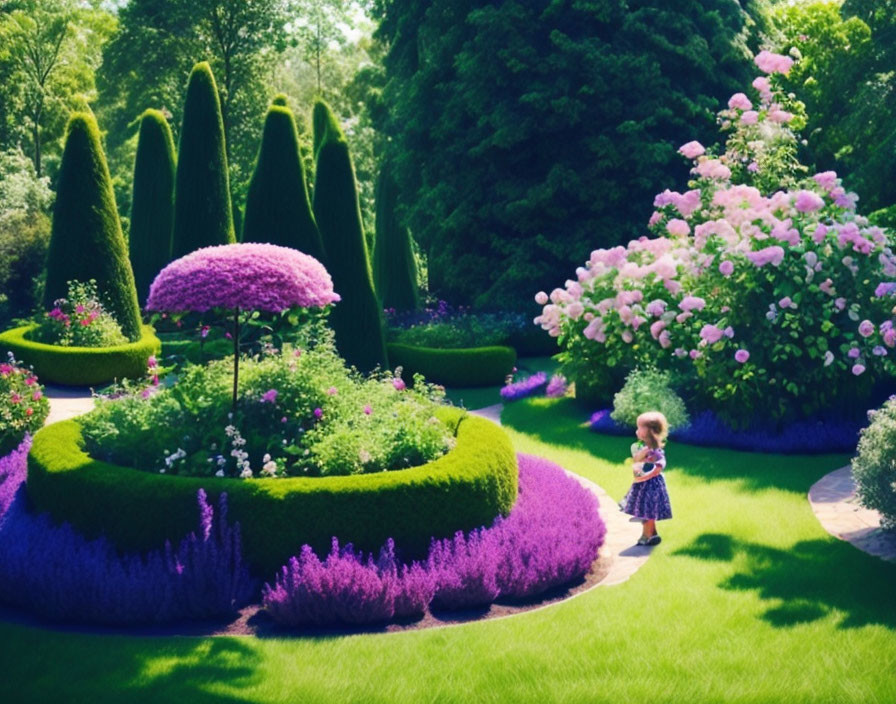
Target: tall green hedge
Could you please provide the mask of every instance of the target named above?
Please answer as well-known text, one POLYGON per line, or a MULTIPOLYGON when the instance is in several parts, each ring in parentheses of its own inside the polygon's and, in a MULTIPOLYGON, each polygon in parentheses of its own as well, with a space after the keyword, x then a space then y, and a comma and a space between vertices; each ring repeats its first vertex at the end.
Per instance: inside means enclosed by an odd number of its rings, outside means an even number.
POLYGON ((287 107, 272 105, 268 112, 256 165, 249 187, 246 203, 242 242, 265 242, 297 249, 323 261, 324 251, 319 232, 312 213, 299 148, 298 136, 293 114, 287 107))
POLYGON ((171 261, 171 251, 174 210, 174 187, 176 163, 173 139, 168 122, 160 111, 149 109, 144 112, 141 118, 134 172, 133 192, 130 227, 129 251, 139 302, 144 303, 148 295, 150 284, 161 269, 171 261))
POLYGON ((419 296, 417 282, 417 269, 409 230, 399 222, 396 216, 397 188, 388 166, 383 165, 376 185, 376 236, 374 249, 373 270, 376 291, 382 305, 387 308, 393 308, 400 311, 417 309, 419 305, 419 296))
POLYGON ((236 242, 233 221, 223 123, 217 87, 208 62, 202 62, 195 65, 190 77, 185 101, 178 155, 175 192, 175 209, 172 248, 172 258, 178 258, 203 247, 236 242))
POLYGON ((315 142, 319 143, 314 194, 314 212, 322 238, 329 271, 333 279, 334 289, 342 297, 329 316, 335 333, 337 349, 347 362, 362 371, 369 371, 378 365, 387 367, 382 312, 374 291, 367 247, 364 237, 354 171, 345 138, 326 103, 318 102, 314 108, 315 142), (320 113, 326 113, 325 118, 319 118, 320 113))
POLYGON ((133 342, 141 336, 141 320, 133 274, 121 228, 108 168, 101 144, 98 126, 93 115, 88 113, 74 113, 70 119, 58 179, 52 230, 47 259, 47 277, 44 298, 45 307, 50 308, 55 300, 67 296, 67 282, 95 280, 104 303, 121 326, 123 333, 133 342))

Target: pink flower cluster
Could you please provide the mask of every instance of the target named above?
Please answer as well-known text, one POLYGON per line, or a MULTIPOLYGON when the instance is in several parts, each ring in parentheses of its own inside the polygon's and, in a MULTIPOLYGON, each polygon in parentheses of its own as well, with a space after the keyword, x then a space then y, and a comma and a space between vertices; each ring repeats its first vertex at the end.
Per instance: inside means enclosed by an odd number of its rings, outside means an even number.
POLYGON ((174 261, 161 271, 151 285, 146 307, 152 311, 182 312, 187 311, 204 312, 214 308, 240 309, 279 312, 295 306, 308 308, 323 307, 340 300, 340 296, 333 291, 332 279, 322 264, 312 257, 290 248, 258 243, 244 243, 203 248, 174 261))
POLYGON ((784 75, 788 74, 794 62, 792 58, 764 50, 755 56, 755 63, 764 73, 769 74, 780 73, 784 75))

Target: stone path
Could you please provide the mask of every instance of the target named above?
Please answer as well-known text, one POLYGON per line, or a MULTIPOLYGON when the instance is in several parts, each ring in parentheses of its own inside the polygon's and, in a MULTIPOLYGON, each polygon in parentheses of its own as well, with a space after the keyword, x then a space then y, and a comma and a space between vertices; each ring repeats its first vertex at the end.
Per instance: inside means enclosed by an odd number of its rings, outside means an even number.
MULTIPOLYGON (((602 487, 576 474, 567 471, 568 475, 574 478, 598 497, 600 508, 600 514, 604 521, 607 529, 605 540, 600 552, 601 557, 613 558, 609 573, 597 586, 612 586, 626 581, 645 563, 653 548, 645 546, 637 546, 636 543, 641 534, 641 522, 632 522, 631 517, 620 510, 617 503, 602 487)), ((500 424, 500 416, 504 404, 494 405, 470 412, 500 424)))
POLYGON ((885 560, 896 562, 896 531, 884 531, 880 529, 880 513, 862 507, 858 502, 855 483, 852 477, 850 466, 846 466, 823 477, 810 488, 808 498, 813 511, 824 529, 835 537, 847 541, 862 551, 885 560))
POLYGON ((45 424, 53 423, 64 420, 89 412, 94 406, 94 400, 89 389, 81 387, 68 387, 45 385, 44 392, 50 403, 50 412, 45 424))

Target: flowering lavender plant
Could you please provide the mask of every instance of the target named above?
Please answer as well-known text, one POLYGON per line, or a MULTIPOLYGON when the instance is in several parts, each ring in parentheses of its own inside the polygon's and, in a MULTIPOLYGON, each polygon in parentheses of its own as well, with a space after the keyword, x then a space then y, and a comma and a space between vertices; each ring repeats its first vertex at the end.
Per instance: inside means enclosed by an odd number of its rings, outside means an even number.
POLYGON ((52 309, 44 313, 37 325, 29 334, 31 339, 47 344, 66 346, 93 347, 106 347, 127 344, 128 341, 112 314, 106 311, 99 299, 95 279, 87 282, 69 281, 67 297, 55 301, 52 309))
POLYGON ((501 398, 507 401, 518 400, 534 394, 546 387, 547 383, 547 376, 545 372, 538 372, 522 380, 513 382, 511 377, 508 378, 508 382, 500 391, 501 398))
POLYGON ((404 566, 396 559, 394 546, 390 540, 376 559, 355 552, 349 545, 341 549, 335 539, 330 554, 322 561, 307 546, 283 568, 274 583, 263 586, 263 604, 277 622, 292 626, 338 623, 369 623, 422 614, 429 605, 436 609, 454 610, 486 605, 498 599, 525 599, 583 576, 590 569, 604 540, 606 529, 598 514, 596 497, 556 465, 536 457, 519 455, 519 499, 507 518, 497 518, 493 525, 432 542, 427 559, 404 566))
POLYGON ((20 442, 26 433, 33 433, 42 426, 49 412, 49 404, 35 375, 30 370, 23 368, 9 352, 7 361, 0 364, 0 452, 9 451, 20 442))
POLYGON ((119 555, 114 546, 105 539, 87 540, 66 524, 56 525, 47 514, 35 515, 28 510, 24 484, 30 440, 26 440, 12 453, 0 459, 0 601, 26 609, 42 617, 57 621, 117 625, 147 623, 162 623, 227 616, 250 600, 258 589, 242 560, 239 525, 229 526, 226 517, 226 495, 222 495, 215 512, 203 491, 198 492, 199 529, 185 538, 175 547, 169 544, 145 555, 119 555))
POLYGON ((885 232, 855 212, 856 196, 845 191, 835 173, 825 172, 803 180, 796 157, 796 108, 785 109, 786 98, 777 88, 777 75, 788 71, 791 59, 763 52, 756 64, 769 75, 755 79, 758 104, 744 94, 735 94, 720 116, 723 128, 732 131, 724 152, 716 158, 697 142, 686 143, 679 151, 694 162, 689 191, 659 193, 649 225, 656 238, 643 237, 622 247, 596 251, 565 287, 535 296, 545 309, 535 320, 562 343, 564 368, 581 388, 590 387, 606 399, 630 369, 651 364, 677 374, 702 408, 712 409, 729 423, 747 424, 758 411, 776 420, 806 417, 847 396, 867 394, 875 377, 892 376, 896 333, 890 311, 893 302, 887 282, 896 275, 896 259, 885 232))
MULTIPOLYGON (((822 414, 789 423, 783 429, 757 419, 748 426, 734 429, 724 422, 713 411, 704 411, 694 417, 687 426, 671 430, 670 435, 674 441, 701 446, 724 447, 730 449, 772 453, 805 454, 843 452, 851 452, 855 449, 862 422, 832 413, 822 414)), ((630 436, 632 427, 613 421, 610 409, 603 409, 591 414, 589 428, 596 432, 613 435, 630 436)))

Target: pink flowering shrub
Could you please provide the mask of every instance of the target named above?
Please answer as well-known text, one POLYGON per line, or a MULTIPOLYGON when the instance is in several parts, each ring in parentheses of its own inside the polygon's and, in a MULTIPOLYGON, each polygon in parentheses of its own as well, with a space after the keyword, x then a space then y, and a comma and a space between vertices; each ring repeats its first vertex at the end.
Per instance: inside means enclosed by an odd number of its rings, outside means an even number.
POLYGON ((151 285, 146 307, 152 311, 183 312, 204 312, 214 308, 221 308, 280 312, 293 307, 323 307, 341 299, 333 290, 332 279, 322 264, 312 257, 294 249, 261 243, 243 243, 202 248, 172 262, 159 273, 151 285))
POLYGON ((0 452, 7 452, 21 442, 26 433, 36 432, 43 424, 49 412, 49 403, 37 378, 30 370, 25 368, 9 353, 7 361, 0 364, 0 452))
POLYGON ((30 339, 47 344, 65 346, 92 347, 108 347, 127 344, 128 340, 112 314, 106 311, 100 300, 95 279, 87 282, 69 281, 67 297, 55 300, 53 308, 43 314, 37 321, 37 325, 29 334, 30 339))
POLYGON ((751 96, 739 92, 720 114, 721 127, 731 133, 720 155, 691 142, 680 150, 693 161, 692 178, 685 193, 666 191, 656 197, 649 227, 654 237, 641 237, 624 247, 596 250, 565 287, 535 296, 545 307, 535 321, 561 342, 565 374, 575 380, 579 394, 608 398, 631 368, 650 365, 672 372, 701 408, 712 409, 730 423, 747 423, 758 411, 774 420, 811 415, 836 401, 867 394, 874 378, 892 375, 896 332, 891 315, 896 259, 884 231, 856 212, 856 195, 846 192, 833 171, 807 176, 796 158, 795 124, 801 122, 799 104, 789 104, 777 88, 776 74, 789 71, 790 59, 762 52, 756 64, 771 75, 755 79, 751 96))

